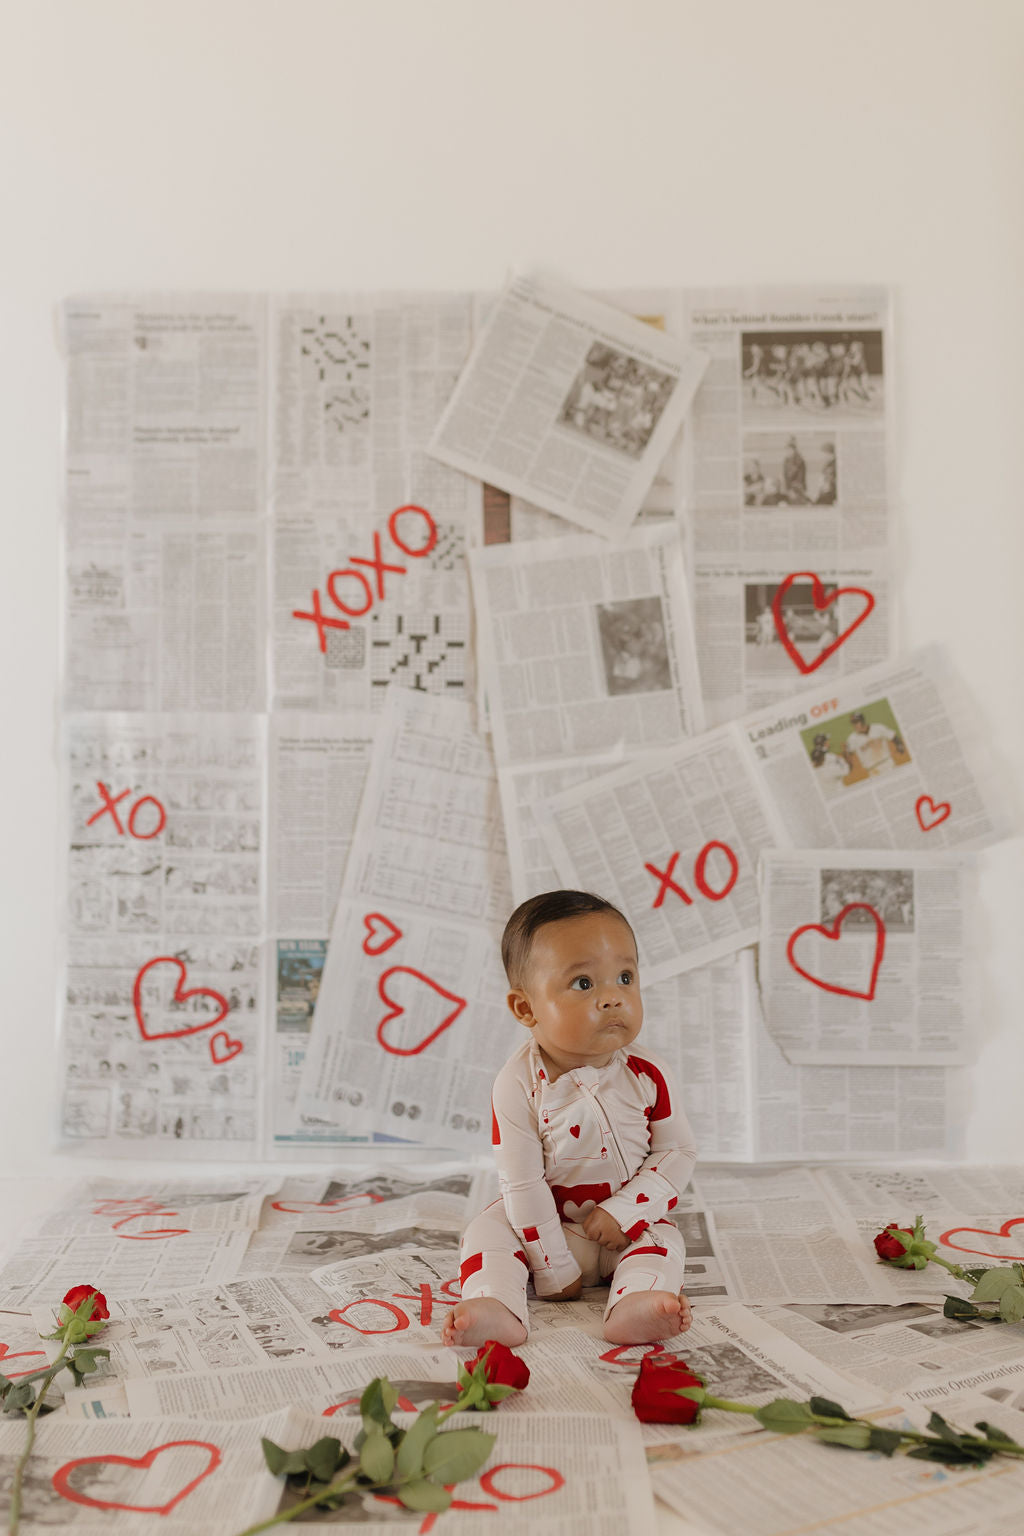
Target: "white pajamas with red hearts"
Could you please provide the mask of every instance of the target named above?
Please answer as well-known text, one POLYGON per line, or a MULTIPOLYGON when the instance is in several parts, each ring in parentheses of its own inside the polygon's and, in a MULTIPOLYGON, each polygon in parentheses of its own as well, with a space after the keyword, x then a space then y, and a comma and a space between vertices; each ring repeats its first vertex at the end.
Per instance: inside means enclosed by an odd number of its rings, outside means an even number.
POLYGON ((460 1275, 463 1298, 494 1296, 527 1325, 526 1284, 531 1274, 538 1299, 559 1293, 581 1276, 585 1285, 611 1276, 607 1312, 625 1293, 655 1290, 680 1291, 684 1280, 685 1242, 669 1215, 689 1181, 696 1159, 694 1137, 662 1060, 646 1050, 619 1050, 605 1067, 571 1068, 550 1082, 532 1036, 507 1062, 494 1082, 492 1135, 502 1197, 470 1222, 462 1239, 460 1275), (581 1222, 597 1205, 610 1213, 629 1240, 629 1247, 615 1253, 586 1238, 581 1222))

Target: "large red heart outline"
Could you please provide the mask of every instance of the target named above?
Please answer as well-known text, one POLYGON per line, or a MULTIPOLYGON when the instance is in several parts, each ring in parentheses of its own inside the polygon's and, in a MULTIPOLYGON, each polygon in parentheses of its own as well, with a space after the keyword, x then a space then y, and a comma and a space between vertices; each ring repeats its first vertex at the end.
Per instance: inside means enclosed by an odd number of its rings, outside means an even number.
POLYGON ((869 616, 875 605, 874 596, 866 589, 855 587, 837 587, 830 595, 826 595, 824 586, 816 572, 796 572, 786 576, 777 589, 772 601, 772 611, 778 637, 787 654, 801 673, 808 674, 820 667, 854 632, 869 616), (812 585, 812 599, 816 612, 824 611, 843 596, 857 596, 864 599, 865 605, 862 612, 826 647, 810 662, 806 661, 789 636, 783 611, 783 604, 791 587, 800 580, 809 580, 812 585))
POLYGON ((366 933, 362 943, 363 952, 370 956, 376 956, 384 953, 403 937, 403 932, 388 918, 377 911, 364 915, 363 922, 366 933))
POLYGON ((287 1213, 302 1214, 318 1210, 344 1210, 352 1209, 364 1203, 370 1205, 383 1202, 384 1197, 373 1192, 365 1191, 353 1193, 330 1200, 320 1201, 297 1201, 290 1203, 275 1201, 271 1202, 272 1209, 287 1213))
POLYGON ((389 1053, 402 1056, 409 1056, 421 1053, 456 1021, 466 1005, 466 999, 452 993, 416 969, 404 966, 392 966, 381 974, 377 986, 378 994, 389 1010, 378 1022, 376 1033, 379 1044, 389 1053), (406 1005, 396 1000, 387 990, 387 983, 390 978, 399 974, 411 976, 442 998, 454 1005, 437 1026, 415 1045, 401 1047, 389 1043, 385 1036, 386 1027, 391 1021, 405 1013, 406 1005))
POLYGON ((951 804, 947 802, 935 802, 930 795, 922 794, 917 800, 915 806, 915 812, 922 831, 927 832, 935 828, 949 818, 952 812, 951 804))
POLYGON ((960 1227, 951 1229, 941 1234, 939 1241, 944 1245, 954 1250, 986 1257, 1003 1262, 1013 1261, 1018 1262, 1024 1260, 1024 1253, 1015 1255, 999 1253, 993 1253, 987 1249, 971 1248, 959 1243, 952 1241, 952 1237, 964 1234, 1008 1238, 1012 1228, 1024 1225, 1024 1217, 1009 1219, 1002 1224, 998 1232, 970 1227, 960 1227))
POLYGON ((870 1001, 874 999, 879 971, 884 957, 886 933, 884 921, 878 912, 868 903, 852 902, 843 907, 836 917, 830 929, 821 924, 805 924, 793 931, 787 943, 786 954, 790 965, 796 972, 817 987, 834 994, 870 1001), (810 932, 818 933, 830 941, 839 942, 841 927, 848 914, 857 910, 867 912, 873 920, 875 927, 875 949, 869 983, 866 991, 835 985, 815 975, 797 962, 795 955, 795 945, 803 934, 810 932))
POLYGON ((211 1443, 192 1440, 171 1441, 157 1446, 140 1458, 112 1454, 76 1458, 64 1464, 53 1474, 52 1485, 60 1496, 74 1503, 106 1510, 121 1510, 165 1516, 169 1514, 207 1477, 220 1465, 222 1458, 221 1450, 211 1443), (91 1496, 72 1487, 70 1481, 72 1474, 78 1467, 101 1464, 109 1464, 148 1469, 159 1455, 166 1451, 182 1447, 194 1447, 207 1453, 208 1459, 205 1469, 189 1481, 166 1504, 144 1506, 106 1500, 91 1496))
POLYGON ((142 966, 135 979, 133 991, 133 1002, 136 1021, 142 1038, 148 1041, 183 1037, 206 1030, 220 1023, 228 1015, 229 1007, 227 999, 213 989, 201 987, 186 990, 184 986, 187 973, 185 963, 175 956, 157 956, 142 966), (145 977, 153 967, 165 964, 175 966, 178 972, 173 1000, 180 1004, 196 997, 210 998, 217 1006, 219 1011, 214 1015, 198 1023, 174 1030, 150 1032, 147 1028, 143 1010, 142 988, 145 977))

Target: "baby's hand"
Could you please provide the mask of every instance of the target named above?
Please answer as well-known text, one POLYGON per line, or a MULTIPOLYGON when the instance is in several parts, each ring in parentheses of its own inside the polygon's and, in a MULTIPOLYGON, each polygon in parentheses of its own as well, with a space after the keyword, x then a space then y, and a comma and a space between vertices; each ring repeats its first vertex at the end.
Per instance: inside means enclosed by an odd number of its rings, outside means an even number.
POLYGON ((611 1251, 619 1251, 627 1247, 629 1241, 615 1218, 600 1207, 595 1207, 584 1219, 582 1224, 586 1237, 611 1251))
POLYGON ((541 1300, 557 1302, 574 1300, 580 1297, 582 1289, 582 1277, 580 1276, 564 1289, 556 1293, 537 1298, 541 1300))

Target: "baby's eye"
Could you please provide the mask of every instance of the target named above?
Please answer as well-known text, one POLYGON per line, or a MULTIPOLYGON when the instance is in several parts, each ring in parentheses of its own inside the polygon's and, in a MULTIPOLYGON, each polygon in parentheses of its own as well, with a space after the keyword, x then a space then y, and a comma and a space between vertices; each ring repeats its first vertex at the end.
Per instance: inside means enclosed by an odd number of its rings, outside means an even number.
POLYGON ((586 976, 579 976, 570 983, 570 988, 575 990, 586 991, 591 989, 593 984, 590 978, 586 976))
POLYGON ((620 973, 619 980, 620 984, 627 985, 631 985, 634 979, 634 975, 630 970, 626 970, 620 973))

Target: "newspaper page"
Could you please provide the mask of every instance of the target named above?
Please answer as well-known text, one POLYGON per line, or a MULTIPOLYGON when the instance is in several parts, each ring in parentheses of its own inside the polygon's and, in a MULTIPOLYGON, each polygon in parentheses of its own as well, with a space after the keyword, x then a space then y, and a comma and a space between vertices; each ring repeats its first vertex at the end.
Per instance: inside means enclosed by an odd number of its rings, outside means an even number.
POLYGON ((450 1226, 421 1226, 414 1215, 409 1217, 408 1224, 368 1232, 355 1216, 338 1218, 332 1222, 319 1215, 294 1220, 292 1224, 261 1229, 251 1236, 249 1246, 237 1272, 239 1278, 247 1279, 273 1273, 274 1277, 307 1278, 326 1264, 415 1245, 436 1251, 439 1261, 458 1269, 459 1232, 450 1226))
POLYGON ((490 746, 475 728, 471 704, 460 699, 439 699, 398 689, 390 690, 382 713, 343 885, 345 898, 375 905, 397 900, 426 913, 504 922, 512 903, 498 786, 490 746))
POLYGON ((277 1194, 280 1178, 252 1176, 237 1173, 216 1179, 196 1180, 158 1178, 138 1184, 118 1178, 93 1178, 77 1182, 41 1218, 34 1229, 33 1236, 82 1234, 110 1236, 111 1231, 140 1234, 162 1228, 183 1228, 189 1232, 252 1231, 258 1227, 264 1199, 277 1194))
POLYGON ((986 736, 965 689, 939 648, 928 648, 893 664, 843 678, 840 685, 799 694, 777 707, 749 715, 738 728, 744 747, 785 824, 793 845, 800 847, 901 848, 924 851, 977 848, 1011 834, 1013 827, 1006 790, 985 745, 986 736))
POLYGON ((297 712, 270 716, 269 765, 269 834, 268 927, 271 932, 310 940, 327 939, 353 835, 374 741, 375 721, 370 715, 348 714, 341 717, 297 712))
POLYGON ((265 300, 255 295, 84 295, 65 301, 62 318, 67 374, 65 458, 65 703, 74 710, 260 710, 265 702, 264 544, 261 522, 264 515, 265 300))
MULTIPOLYGON (((86 1234, 25 1238, 0 1267, 0 1307, 18 1310, 35 1304, 50 1307, 74 1285, 79 1284, 83 1273, 108 1297, 166 1290, 189 1285, 215 1284, 234 1277, 250 1239, 244 1230, 194 1233, 186 1228, 177 1231, 169 1221, 166 1232, 138 1242, 139 1228, 150 1225, 145 1216, 119 1232, 113 1228, 117 1217, 111 1217, 108 1235, 86 1234), (135 1240, 129 1235, 135 1227, 135 1240)), ((164 1223, 158 1212, 152 1218, 160 1228, 164 1223)))
POLYGON ((696 557, 794 554, 801 561, 810 550, 834 561, 885 549, 889 543, 890 428, 893 354, 889 293, 880 288, 849 288, 831 290, 692 290, 687 295, 688 338, 711 358, 688 424, 689 497, 696 557))
POLYGON ((317 1001, 299 1100, 301 1112, 353 1133, 375 1130, 463 1150, 490 1146, 490 1095, 493 1079, 516 1043, 515 1026, 505 1004, 507 984, 501 964, 498 928, 433 914, 391 901, 375 904, 342 900, 339 905, 317 1001))
POLYGON ((579 758, 560 758, 502 768, 498 773, 511 885, 511 904, 518 905, 534 894, 559 888, 560 880, 535 815, 536 805, 567 790, 605 773, 622 762, 622 753, 614 752, 579 758))
POLYGON ((968 915, 977 910, 975 868, 972 856, 950 853, 768 852, 762 856, 762 930, 758 960, 765 1024, 791 1064, 945 1066, 966 1064, 976 1054, 978 1003, 970 959, 976 936, 968 915))
POLYGON ((597 533, 619 540, 625 535, 681 425, 707 363, 706 355, 610 306, 540 279, 514 279, 492 310, 432 438, 429 450, 440 460, 597 533))
POLYGON ((728 727, 665 751, 655 753, 551 798, 536 808, 536 816, 563 884, 601 892, 627 914, 635 932, 643 980, 653 983, 722 958, 756 941, 759 931, 758 857, 762 850, 788 841, 756 776, 728 727))
POLYGON ((274 510, 274 699, 280 709, 376 711, 390 682, 439 695, 471 691, 470 600, 464 554, 482 533, 480 484, 426 455, 426 445, 468 353, 472 338, 473 302, 471 294, 285 294, 272 301, 270 322, 274 387, 271 478, 274 510))
POLYGON ((708 724, 712 726, 789 697, 813 676, 814 687, 827 689, 849 673, 888 660, 894 645, 894 623, 890 568, 880 561, 869 564, 861 560, 835 565, 812 548, 801 565, 761 558, 695 561, 693 576, 696 646, 708 724))
POLYGON ((495 753, 499 766, 620 750, 633 752, 673 743, 704 728, 681 543, 675 525, 637 529, 618 545, 580 534, 536 544, 490 546, 471 555, 481 669, 486 685, 495 753))

